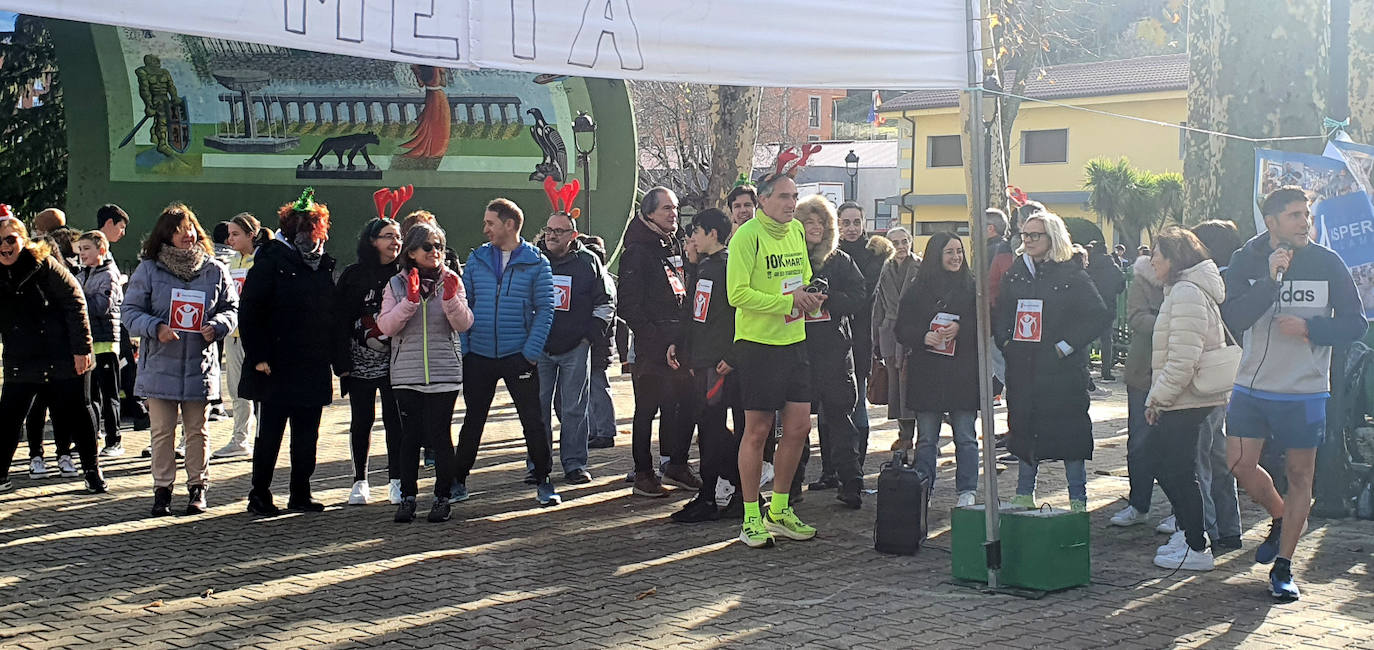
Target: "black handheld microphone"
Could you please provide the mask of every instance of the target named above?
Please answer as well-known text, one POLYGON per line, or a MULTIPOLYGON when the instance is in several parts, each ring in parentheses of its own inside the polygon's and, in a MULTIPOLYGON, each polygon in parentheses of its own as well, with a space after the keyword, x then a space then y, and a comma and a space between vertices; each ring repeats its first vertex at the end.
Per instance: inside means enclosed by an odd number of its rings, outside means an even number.
MULTIPOLYGON (((1276 283, 1282 284, 1284 275, 1287 270, 1287 266, 1278 268, 1276 275, 1276 283)), ((1286 250, 1293 253, 1296 249, 1292 245, 1285 242, 1286 243, 1280 243, 1275 250, 1286 250)))

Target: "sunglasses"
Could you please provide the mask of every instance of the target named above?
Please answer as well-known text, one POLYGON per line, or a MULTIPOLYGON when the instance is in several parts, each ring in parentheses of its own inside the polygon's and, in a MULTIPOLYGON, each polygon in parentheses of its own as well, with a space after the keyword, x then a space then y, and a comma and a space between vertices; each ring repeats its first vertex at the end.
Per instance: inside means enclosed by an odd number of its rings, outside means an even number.
POLYGON ((20 241, 20 237, 14 234, 10 234, 0 239, 0 241, 7 245, 16 245, 20 241))
POLYGON ((440 248, 440 245, 430 242, 424 242, 420 244, 420 248, 427 253, 433 252, 436 248, 440 248))

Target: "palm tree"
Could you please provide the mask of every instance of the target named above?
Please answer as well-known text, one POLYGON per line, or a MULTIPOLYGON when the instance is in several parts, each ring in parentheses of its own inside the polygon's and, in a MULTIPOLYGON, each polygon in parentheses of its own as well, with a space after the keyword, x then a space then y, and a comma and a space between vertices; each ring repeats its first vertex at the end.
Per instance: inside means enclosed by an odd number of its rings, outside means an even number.
POLYGON ((1102 218, 1112 223, 1116 230, 1118 239, 1127 245, 1128 249, 1134 249, 1138 242, 1140 232, 1151 225, 1155 214, 1153 196, 1148 177, 1132 167, 1125 156, 1115 161, 1103 158, 1092 159, 1085 164, 1085 188, 1091 191, 1087 206, 1102 218))
MULTIPOLYGON (((1181 225, 1184 221, 1183 213, 1185 203, 1183 174, 1172 172, 1157 174, 1152 174, 1150 180, 1154 205, 1158 220, 1154 230, 1162 230, 1164 226, 1171 222, 1181 225)), ((1203 220, 1202 215, 1194 215, 1189 220, 1195 222, 1203 220)))

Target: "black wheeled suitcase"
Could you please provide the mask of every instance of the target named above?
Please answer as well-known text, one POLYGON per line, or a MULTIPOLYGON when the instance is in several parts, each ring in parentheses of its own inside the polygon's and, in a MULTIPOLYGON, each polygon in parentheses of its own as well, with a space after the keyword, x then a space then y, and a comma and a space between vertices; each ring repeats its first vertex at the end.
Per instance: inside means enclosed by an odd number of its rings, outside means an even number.
POLYGON ((927 532, 928 499, 931 480, 923 472, 908 464, 904 452, 896 452, 890 461, 883 464, 878 478, 876 520, 874 536, 875 548, 878 552, 903 555, 914 555, 926 538, 927 532))

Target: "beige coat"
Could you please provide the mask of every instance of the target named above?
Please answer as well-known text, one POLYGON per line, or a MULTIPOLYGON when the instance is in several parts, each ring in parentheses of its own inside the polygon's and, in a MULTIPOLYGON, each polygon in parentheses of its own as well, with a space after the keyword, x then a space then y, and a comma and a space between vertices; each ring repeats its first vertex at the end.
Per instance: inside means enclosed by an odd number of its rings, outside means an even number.
POLYGON ((1225 300, 1225 288, 1219 272, 1212 261, 1206 260, 1181 272, 1176 283, 1164 288, 1164 300, 1154 327, 1152 343, 1152 384, 1146 404, 1167 411, 1217 406, 1227 403, 1228 389, 1211 395, 1199 393, 1192 384, 1202 352, 1220 348, 1226 344, 1218 305, 1225 300))
POLYGON ((1133 263, 1133 276, 1127 292, 1127 318, 1131 332, 1131 338, 1123 378, 1127 387, 1147 392, 1151 385, 1151 341, 1157 315, 1164 298, 1162 281, 1156 278, 1149 256, 1141 256, 1133 263))

